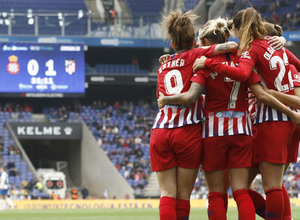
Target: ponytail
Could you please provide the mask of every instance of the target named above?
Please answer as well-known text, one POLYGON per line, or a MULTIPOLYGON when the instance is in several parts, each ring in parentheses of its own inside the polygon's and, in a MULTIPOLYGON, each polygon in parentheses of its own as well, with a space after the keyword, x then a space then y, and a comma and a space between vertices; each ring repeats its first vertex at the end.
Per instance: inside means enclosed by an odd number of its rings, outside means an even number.
POLYGON ((199 17, 190 11, 189 11, 183 14, 181 10, 175 10, 177 11, 170 12, 168 16, 163 16, 161 24, 164 29, 165 29, 167 34, 167 38, 171 40, 175 46, 175 51, 184 50, 188 50, 192 48, 195 37, 195 33, 193 25, 195 20, 199 17))
POLYGON ((243 52, 244 51, 251 50, 251 43, 256 39, 264 39, 264 38, 267 33, 267 32, 264 26, 263 27, 263 22, 260 15, 254 8, 251 7, 244 10, 239 11, 235 17, 233 18, 233 22, 234 28, 238 30, 239 32, 239 36, 240 45, 239 54, 243 52))
POLYGON ((203 43, 204 38, 210 39, 214 44, 223 43, 227 42, 230 36, 233 36, 233 34, 231 30, 231 27, 228 26, 228 20, 222 18, 219 18, 208 21, 199 31, 199 34, 198 39, 203 43))

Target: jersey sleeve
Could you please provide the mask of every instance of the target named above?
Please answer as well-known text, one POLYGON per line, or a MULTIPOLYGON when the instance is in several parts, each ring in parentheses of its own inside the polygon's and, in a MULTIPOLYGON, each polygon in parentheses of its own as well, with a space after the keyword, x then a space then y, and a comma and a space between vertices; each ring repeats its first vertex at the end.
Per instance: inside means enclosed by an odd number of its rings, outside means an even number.
POLYGON ((209 75, 209 71, 205 69, 203 69, 196 71, 196 72, 193 76, 190 81, 200 84, 204 86, 206 86, 207 80, 207 75, 209 75))
POLYGON ((215 60, 208 58, 207 58, 204 63, 205 67, 209 68, 212 72, 215 72, 225 74, 225 75, 233 80, 239 81, 242 82, 246 81, 251 74, 254 66, 253 66, 246 62, 240 62, 238 67, 234 67, 223 64, 215 60))
POLYGON ((288 59, 289 63, 295 66, 295 67, 299 72, 300 70, 300 60, 298 60, 296 56, 287 49, 285 49, 288 59))
POLYGON ((253 70, 249 78, 247 79, 246 84, 247 82, 247 87, 251 87, 250 86, 261 81, 259 75, 255 72, 253 70))
POLYGON ((212 54, 216 46, 217 45, 213 45, 209 47, 201 47, 194 49, 196 59, 197 58, 198 58, 202 56, 212 57, 212 54))
POLYGON ((294 65, 289 65, 290 67, 290 71, 291 69, 293 83, 295 87, 300 87, 300 76, 297 70, 294 65))

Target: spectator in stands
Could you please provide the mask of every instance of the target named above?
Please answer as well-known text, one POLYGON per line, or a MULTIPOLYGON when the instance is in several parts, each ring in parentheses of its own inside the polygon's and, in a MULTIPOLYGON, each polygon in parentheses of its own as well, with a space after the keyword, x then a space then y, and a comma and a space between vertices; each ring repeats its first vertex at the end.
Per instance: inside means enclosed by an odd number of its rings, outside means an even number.
POLYGON ((99 109, 98 106, 98 105, 97 101, 93 101, 92 105, 91 106, 92 109, 99 109))
POLYGON ((97 140, 98 145, 101 147, 103 143, 102 137, 99 136, 97 140))
POLYGON ((134 142, 137 146, 138 145, 142 143, 142 140, 140 136, 138 135, 137 135, 134 140, 134 142))
POLYGON ((139 145, 135 145, 135 147, 131 150, 130 154, 133 155, 137 156, 135 157, 139 159, 143 157, 144 153, 143 152, 140 148, 139 145))
POLYGON ((54 191, 53 191, 51 195, 52 199, 54 200, 58 200, 58 197, 54 191))
POLYGON ((30 106, 26 103, 23 105, 23 111, 26 112, 31 112, 32 111, 30 106))
POLYGON ((72 200, 77 200, 78 198, 78 192, 76 188, 74 187, 72 187, 71 192, 71 196, 72 200))
POLYGON ((15 164, 13 160, 10 160, 7 164, 7 169, 9 170, 13 168, 15 168, 15 164))
POLYGON ((113 128, 112 131, 113 134, 116 135, 119 133, 119 129, 117 123, 116 123, 113 128))
POLYGON ((278 16, 276 12, 276 11, 273 11, 273 16, 272 14, 273 20, 273 22, 271 23, 278 24, 279 22, 278 16))
POLYGON ((115 110, 116 109, 119 109, 120 108, 120 104, 117 100, 114 105, 115 110))
POLYGON ((37 179, 35 179, 35 183, 34 187, 41 192, 43 191, 43 186, 41 182, 37 179))
POLYGON ((50 119, 54 119, 56 115, 56 111, 55 113, 54 108, 49 108, 48 113, 47 114, 50 119))
POLYGON ((69 117, 67 110, 65 106, 61 106, 63 107, 60 107, 55 115, 55 118, 59 120, 60 121, 66 121, 69 117))
POLYGON ((123 130, 128 132, 128 134, 132 134, 133 132, 133 130, 131 126, 130 127, 128 123, 125 124, 123 129, 125 129, 123 130))
POLYGON ((89 193, 88 188, 87 190, 86 186, 83 186, 82 191, 81 189, 82 198, 84 199, 88 199, 89 193))
POLYGON ((15 120, 22 118, 22 117, 21 113, 17 110, 16 110, 11 113, 11 117, 14 121, 15 120))
POLYGON ((8 176, 13 176, 13 177, 17 176, 17 174, 15 170, 15 167, 11 167, 8 174, 10 175, 8 176))
POLYGON ((0 145, 4 146, 2 145, 4 145, 4 141, 3 136, 4 135, 0 134, 0 145))
POLYGON ((115 24, 115 20, 117 16, 117 12, 113 7, 113 9, 109 11, 110 24, 114 25, 115 24))
POLYGON ((15 151, 16 155, 21 155, 21 150, 18 148, 17 147, 15 151))
POLYGON ((9 155, 15 155, 16 153, 14 144, 13 146, 12 144, 9 148, 9 155))
POLYGON ((139 62, 136 56, 133 56, 132 59, 132 65, 139 65, 139 62))

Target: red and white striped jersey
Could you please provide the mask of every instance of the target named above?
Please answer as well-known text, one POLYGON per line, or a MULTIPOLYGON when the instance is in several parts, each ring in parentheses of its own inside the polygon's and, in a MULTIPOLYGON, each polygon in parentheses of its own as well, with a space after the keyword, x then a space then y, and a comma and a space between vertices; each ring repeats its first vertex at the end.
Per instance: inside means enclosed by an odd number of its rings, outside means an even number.
MULTIPOLYGON (((174 54, 168 61, 160 66, 158 70, 157 89, 157 98, 160 91, 166 96, 171 96, 177 94, 186 92, 189 90, 191 83, 190 79, 193 75, 192 66, 195 60, 203 55, 206 56, 211 57, 214 49, 216 45, 206 48, 198 48, 174 54)), ((199 123, 202 119, 204 115, 203 111, 202 98, 190 105, 167 105, 163 108, 159 110, 153 125, 152 129, 163 128, 173 128, 180 127, 186 125, 199 123)))
MULTIPOLYGON (((280 50, 276 50, 270 46, 267 40, 263 39, 257 39, 252 42, 252 48, 250 51, 246 51, 241 54, 240 62, 245 62, 253 66, 255 66, 260 76, 262 85, 266 86, 267 88, 276 90, 287 94, 294 95, 294 88, 292 76, 291 71, 291 67, 289 64, 288 57, 287 53, 291 53, 284 48, 280 50)), ((288 121, 289 119, 286 115, 263 104, 260 104, 257 111, 257 117, 255 123, 262 123, 266 121, 288 121)))
MULTIPOLYGON (((271 108, 272 107, 267 106, 262 103, 258 105, 258 109, 257 110, 255 124, 257 123, 261 123, 267 121, 290 121, 289 117, 285 114, 281 113, 281 112, 271 108)), ((289 65, 291 72, 291 79, 292 77, 293 86, 300 86, 300 76, 297 70, 293 65, 289 65)), ((288 106, 287 107, 295 111, 299 111, 288 106)))
MULTIPOLYGON (((212 73, 206 69, 202 70, 198 70, 191 80, 192 81, 200 84, 206 87, 205 111, 207 120, 203 124, 203 138, 210 137, 244 134, 252 136, 252 125, 249 112, 248 111, 247 91, 248 87, 260 81, 259 77, 254 71, 245 83, 232 80, 224 75, 223 73, 212 73)), ((215 56, 214 59, 227 65, 234 66, 238 66, 239 56, 226 54, 226 55, 215 56)))
POLYGON ((190 105, 166 105, 164 108, 160 109, 158 113, 154 122, 153 129, 156 128, 173 128, 180 127, 185 125, 194 124, 200 123, 203 118, 204 118, 203 107, 203 100, 205 100, 201 97, 194 103, 190 105))

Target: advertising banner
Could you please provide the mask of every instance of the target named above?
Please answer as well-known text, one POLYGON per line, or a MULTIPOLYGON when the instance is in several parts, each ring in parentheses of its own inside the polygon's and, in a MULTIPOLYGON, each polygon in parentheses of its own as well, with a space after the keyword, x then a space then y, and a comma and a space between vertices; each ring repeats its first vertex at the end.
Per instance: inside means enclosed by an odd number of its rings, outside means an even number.
POLYGON ((17 137, 20 139, 81 139, 82 137, 82 124, 80 123, 23 123, 11 122, 10 124, 17 137))

